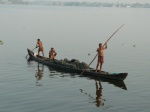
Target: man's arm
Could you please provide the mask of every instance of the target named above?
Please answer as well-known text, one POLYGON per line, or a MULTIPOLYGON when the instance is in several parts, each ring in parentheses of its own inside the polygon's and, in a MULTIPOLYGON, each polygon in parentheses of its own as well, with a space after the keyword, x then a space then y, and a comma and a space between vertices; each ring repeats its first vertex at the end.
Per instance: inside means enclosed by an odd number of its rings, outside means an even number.
POLYGON ((99 48, 98 47, 96 51, 99 52, 99 48))
POLYGON ((54 51, 54 56, 58 55, 57 54, 55 50, 54 51))
POLYGON ((107 49, 107 42, 105 45, 105 49, 107 49))
POLYGON ((36 48, 39 47, 38 41, 36 44, 36 48))

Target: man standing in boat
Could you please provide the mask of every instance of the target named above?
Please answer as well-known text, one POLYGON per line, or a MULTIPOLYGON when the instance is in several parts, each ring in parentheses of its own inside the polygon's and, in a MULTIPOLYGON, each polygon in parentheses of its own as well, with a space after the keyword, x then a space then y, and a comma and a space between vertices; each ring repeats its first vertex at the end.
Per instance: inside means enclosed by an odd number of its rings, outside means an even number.
POLYGON ((104 64, 104 53, 103 52, 106 48, 107 50, 107 42, 103 48, 102 43, 100 43, 99 46, 99 48, 97 48, 98 55, 98 59, 96 69, 96 73, 97 71, 100 63, 100 71, 101 73, 103 62, 104 64))
POLYGON ((42 53, 44 58, 44 51, 42 41, 39 40, 41 39, 37 39, 36 49, 38 47, 39 47, 38 51, 38 55, 39 55, 41 50, 42 53))

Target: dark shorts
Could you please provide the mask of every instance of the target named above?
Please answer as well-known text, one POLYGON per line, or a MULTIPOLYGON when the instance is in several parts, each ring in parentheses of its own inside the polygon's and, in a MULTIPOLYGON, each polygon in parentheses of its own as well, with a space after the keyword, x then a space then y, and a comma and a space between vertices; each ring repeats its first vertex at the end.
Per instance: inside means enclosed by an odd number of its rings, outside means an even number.
POLYGON ((104 57, 103 56, 99 56, 98 54, 98 62, 99 62, 103 63, 104 61, 104 57))

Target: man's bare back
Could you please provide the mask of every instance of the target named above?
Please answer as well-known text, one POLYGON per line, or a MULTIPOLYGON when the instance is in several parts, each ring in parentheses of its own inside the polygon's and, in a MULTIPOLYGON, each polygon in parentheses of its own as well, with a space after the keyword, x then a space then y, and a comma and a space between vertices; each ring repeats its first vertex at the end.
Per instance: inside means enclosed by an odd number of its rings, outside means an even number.
POLYGON ((44 51, 42 41, 41 43, 40 39, 37 39, 37 42, 36 47, 39 47, 38 52, 38 56, 41 50, 42 53, 44 58, 44 51))

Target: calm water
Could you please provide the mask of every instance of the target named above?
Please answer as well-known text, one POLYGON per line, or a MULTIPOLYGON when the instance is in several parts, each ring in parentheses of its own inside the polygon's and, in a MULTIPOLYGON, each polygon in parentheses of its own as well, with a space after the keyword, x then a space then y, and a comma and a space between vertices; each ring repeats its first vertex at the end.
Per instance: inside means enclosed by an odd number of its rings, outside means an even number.
MULTIPOLYGON (((149 112, 150 100, 149 93, 150 95, 150 73, 149 69, 150 65, 149 38, 150 33, 149 31, 150 9, 111 8, 93 8, 71 7, 59 7, 37 6, 9 5, 0 5, 0 40, 2 40, 4 44, 0 46, 0 104, 0 112, 57 112, 61 111, 66 112, 139 112, 149 112), (103 43, 123 24, 125 24, 111 39, 108 44, 108 50, 105 51, 105 62, 103 68, 103 70, 111 72, 129 72, 128 76, 122 84, 118 84, 110 82, 106 82, 100 79, 96 80, 85 77, 80 77, 79 75, 57 72, 46 66, 44 66, 33 61, 28 62, 25 58, 27 54, 27 48, 33 49, 35 46, 37 37, 41 39, 44 45, 45 55, 48 56, 48 53, 51 47, 54 47, 58 54, 56 58, 61 59, 67 58, 70 59, 77 59, 83 62, 90 63, 96 54, 96 50, 99 42, 103 43)), ((96 59, 90 66, 95 68, 96 64, 96 59)), ((33 51, 37 52, 37 49, 33 51)))

